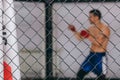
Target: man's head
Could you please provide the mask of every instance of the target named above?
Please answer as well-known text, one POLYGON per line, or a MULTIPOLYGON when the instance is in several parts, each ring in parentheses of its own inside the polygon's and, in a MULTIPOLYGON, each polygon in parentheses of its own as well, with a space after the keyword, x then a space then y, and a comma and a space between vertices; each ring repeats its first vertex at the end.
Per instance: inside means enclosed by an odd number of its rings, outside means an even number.
POLYGON ((89 14, 89 20, 91 24, 93 24, 99 21, 100 21, 101 17, 102 16, 100 11, 98 9, 94 9, 90 11, 89 14))

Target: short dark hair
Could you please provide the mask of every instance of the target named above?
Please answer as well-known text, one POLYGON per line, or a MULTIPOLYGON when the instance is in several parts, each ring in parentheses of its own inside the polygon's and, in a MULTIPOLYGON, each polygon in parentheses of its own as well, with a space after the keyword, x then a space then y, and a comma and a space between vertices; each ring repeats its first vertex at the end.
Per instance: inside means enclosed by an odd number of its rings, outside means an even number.
POLYGON ((94 16, 98 16, 99 19, 101 19, 102 15, 100 11, 98 9, 94 9, 89 12, 89 13, 93 13, 94 16))

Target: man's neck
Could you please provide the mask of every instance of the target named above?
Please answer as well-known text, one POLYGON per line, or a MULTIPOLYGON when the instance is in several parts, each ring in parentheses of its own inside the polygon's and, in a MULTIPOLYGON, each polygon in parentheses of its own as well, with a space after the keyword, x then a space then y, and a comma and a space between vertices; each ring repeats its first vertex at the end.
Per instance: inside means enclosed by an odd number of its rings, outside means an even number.
POLYGON ((97 21, 93 24, 98 25, 102 24, 101 23, 101 21, 97 21))
POLYGON ((101 27, 102 23, 101 21, 96 21, 98 22, 94 23, 95 26, 99 28, 103 27, 102 26, 101 27))

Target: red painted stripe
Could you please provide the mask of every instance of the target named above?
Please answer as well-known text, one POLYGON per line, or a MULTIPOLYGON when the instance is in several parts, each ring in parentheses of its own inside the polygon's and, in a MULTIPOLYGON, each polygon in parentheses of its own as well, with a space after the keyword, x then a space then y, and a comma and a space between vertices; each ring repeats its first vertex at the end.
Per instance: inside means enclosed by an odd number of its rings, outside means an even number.
POLYGON ((3 65, 4 63, 4 80, 13 80, 12 75, 12 71, 10 66, 8 65, 10 64, 8 64, 4 61, 3 65))

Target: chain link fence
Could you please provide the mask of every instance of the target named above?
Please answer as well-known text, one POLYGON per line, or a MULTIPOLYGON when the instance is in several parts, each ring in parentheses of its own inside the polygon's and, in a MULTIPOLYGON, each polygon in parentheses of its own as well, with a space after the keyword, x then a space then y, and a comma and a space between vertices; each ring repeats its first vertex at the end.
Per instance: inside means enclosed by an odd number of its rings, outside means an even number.
MULTIPOLYGON (((101 2, 99 3, 61 3, 57 3, 53 5, 53 20, 54 26, 53 24, 54 30, 53 38, 54 40, 54 50, 56 51, 55 54, 55 62, 54 64, 57 64, 57 68, 56 65, 55 65, 56 71, 55 71, 58 77, 76 77, 76 74, 80 66, 84 60, 87 56, 90 50, 90 42, 87 40, 86 40, 82 42, 76 40, 74 35, 67 29, 67 25, 69 24, 73 24, 77 27, 78 31, 85 29, 87 29, 89 25, 88 14, 91 9, 95 8, 101 10, 103 16, 102 21, 103 21, 110 25, 109 26, 111 30, 111 34, 109 43, 107 51, 107 55, 106 60, 107 58, 107 64, 104 64, 108 67, 107 68, 105 71, 107 70, 107 74, 106 74, 109 79, 114 77, 115 78, 119 78, 119 63, 120 63, 118 59, 119 59, 119 46, 118 48, 119 42, 119 21, 119 3, 109 3, 101 2), (117 11, 118 13, 116 13, 117 11)), ((90 73, 85 77, 88 77, 92 78, 96 76, 92 73, 90 73)))
MULTIPOLYGON (((120 79, 120 46, 120 13, 120 4, 117 0, 112 2, 102 1, 95 2, 93 1, 81 1, 77 0, 73 1, 65 0, 54 0, 48 0, 44 1, 38 0, 39 1, 29 0, 18 0, 11 2, 8 1, 10 0, 5 0, 6 3, 7 1, 7 6, 5 9, 1 7, 2 12, 1 13, 1 17, 2 21, 1 20, 1 25, 5 25, 2 28, 6 27, 7 28, 1 30, 7 34, 2 34, 4 35, 6 40, 7 40, 7 45, 11 46, 9 48, 10 51, 12 49, 19 57, 19 66, 16 65, 19 70, 21 75, 20 75, 23 80, 37 80, 35 79, 42 80, 40 79, 57 80, 72 80, 76 78, 76 75, 80 67, 80 66, 84 60, 88 55, 90 50, 91 44, 87 39, 83 41, 78 41, 73 34, 73 33, 68 30, 68 24, 72 24, 75 25, 78 31, 88 28, 90 24, 88 19, 89 17, 89 11, 95 8, 100 10, 102 14, 102 21, 108 24, 111 32, 109 43, 107 48, 107 52, 106 57, 107 63, 103 63, 106 67, 105 72, 106 72, 106 76, 108 80, 115 79, 120 79), (9 8, 9 7, 13 7, 12 8, 15 12, 15 14, 11 17, 8 16, 10 15, 5 14, 9 8), (14 29, 10 28, 10 31, 7 26, 12 21, 15 25, 16 26, 14 29), (9 40, 10 35, 14 36, 14 37, 17 41, 18 42, 9 43, 13 41, 11 37, 9 40), (9 20, 5 22, 6 19, 3 20, 3 16, 2 15, 5 15, 9 18, 9 20), (18 49, 17 51, 15 47, 16 43, 18 45, 18 49), (16 30, 17 36, 14 33, 16 30), (15 21, 13 21, 13 18, 15 18, 15 21), (19 68, 20 65, 20 70, 19 68)), ((91 72, 84 78, 90 79, 95 78, 96 78, 96 75, 91 72)), ((14 57, 10 57, 10 61, 14 60, 14 57)), ((14 73, 17 69, 16 69, 12 72, 14 73)), ((4 52, 4 48, 1 48, 3 51, 4 52)), ((19 80, 15 78, 14 80, 19 80)))
POLYGON ((36 77, 36 78, 40 77, 44 77, 45 75, 45 8, 43 3, 39 3, 35 2, 37 3, 31 2, 33 3, 27 2, 15 2, 15 7, 16 7, 15 9, 17 13, 16 14, 17 31, 18 33, 18 44, 20 55, 20 61, 21 71, 22 77, 36 77))

